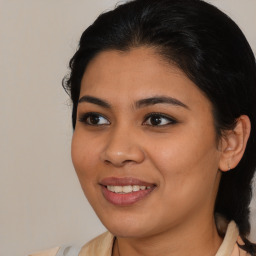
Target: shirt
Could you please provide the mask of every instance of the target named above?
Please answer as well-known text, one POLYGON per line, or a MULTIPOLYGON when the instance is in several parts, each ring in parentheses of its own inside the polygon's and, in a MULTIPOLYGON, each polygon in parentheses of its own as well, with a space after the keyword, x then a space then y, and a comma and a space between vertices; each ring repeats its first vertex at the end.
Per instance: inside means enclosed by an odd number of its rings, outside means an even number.
MULTIPOLYGON (((80 249, 74 247, 68 246, 58 247, 45 251, 34 254, 28 256, 112 256, 112 250, 115 237, 108 231, 95 238, 86 244, 80 249)), ((231 221, 226 228, 224 227, 226 230, 225 236, 223 241, 215 256, 249 256, 249 254, 247 253, 238 246, 236 243, 243 244, 242 240, 239 236, 238 228, 235 222, 231 221)), ((217 225, 219 230, 224 228, 217 225)))

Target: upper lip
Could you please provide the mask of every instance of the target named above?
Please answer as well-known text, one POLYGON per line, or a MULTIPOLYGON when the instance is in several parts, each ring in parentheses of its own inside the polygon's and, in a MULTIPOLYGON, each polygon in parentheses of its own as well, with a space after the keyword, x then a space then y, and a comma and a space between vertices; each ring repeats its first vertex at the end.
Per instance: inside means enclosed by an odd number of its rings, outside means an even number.
POLYGON ((116 177, 109 177, 102 179, 100 182, 101 185, 106 186, 123 186, 134 185, 145 186, 149 187, 150 186, 155 186, 155 184, 154 183, 150 183, 145 181, 143 181, 139 179, 131 177, 124 177, 120 178, 116 177))

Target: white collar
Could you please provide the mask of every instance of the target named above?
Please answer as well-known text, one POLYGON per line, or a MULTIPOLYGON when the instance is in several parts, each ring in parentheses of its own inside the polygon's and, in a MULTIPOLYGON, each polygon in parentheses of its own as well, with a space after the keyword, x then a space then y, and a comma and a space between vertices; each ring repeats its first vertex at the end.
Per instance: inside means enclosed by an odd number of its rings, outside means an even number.
POLYGON ((229 256, 231 255, 233 251, 239 235, 239 231, 237 226, 235 222, 233 221, 231 221, 228 225, 224 239, 222 243, 215 256, 229 256))

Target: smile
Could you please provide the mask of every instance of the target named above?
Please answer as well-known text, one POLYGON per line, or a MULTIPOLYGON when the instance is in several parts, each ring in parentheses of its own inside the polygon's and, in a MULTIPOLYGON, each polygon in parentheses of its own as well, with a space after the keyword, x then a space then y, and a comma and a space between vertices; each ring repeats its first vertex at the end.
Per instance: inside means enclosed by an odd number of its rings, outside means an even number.
POLYGON ((110 192, 121 194, 125 194, 135 192, 142 190, 150 189, 152 187, 148 186, 133 185, 129 185, 127 186, 107 186, 107 190, 112 191, 110 192))
POLYGON ((146 199, 157 186, 155 184, 140 180, 135 178, 129 177, 118 178, 116 177, 109 177, 104 179, 100 182, 102 193, 105 199, 110 203, 117 206, 130 206, 134 204, 139 201, 146 199))

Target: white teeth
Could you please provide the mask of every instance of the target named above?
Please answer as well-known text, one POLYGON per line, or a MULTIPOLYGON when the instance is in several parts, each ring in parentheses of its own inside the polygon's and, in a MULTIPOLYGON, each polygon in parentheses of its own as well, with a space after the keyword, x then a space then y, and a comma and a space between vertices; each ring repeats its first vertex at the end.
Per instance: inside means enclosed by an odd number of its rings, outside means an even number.
POLYGON ((131 193, 133 191, 133 187, 131 186, 123 186, 123 191, 121 192, 126 193, 131 193))
MULTIPOLYGON (((112 192, 119 193, 123 192, 123 190, 122 186, 112 186, 114 191, 112 192)), ((112 191, 112 190, 111 189, 111 191, 112 191)))
POLYGON ((152 188, 150 186, 146 187, 146 186, 133 185, 129 185, 127 186, 107 186, 107 189, 112 192, 117 193, 122 193, 122 194, 134 192, 141 190, 144 190, 152 188))
POLYGON ((111 191, 111 192, 115 192, 115 187, 113 186, 107 186, 107 189, 111 191))
POLYGON ((138 185, 133 185, 133 191, 139 191, 140 190, 140 186, 138 185))

